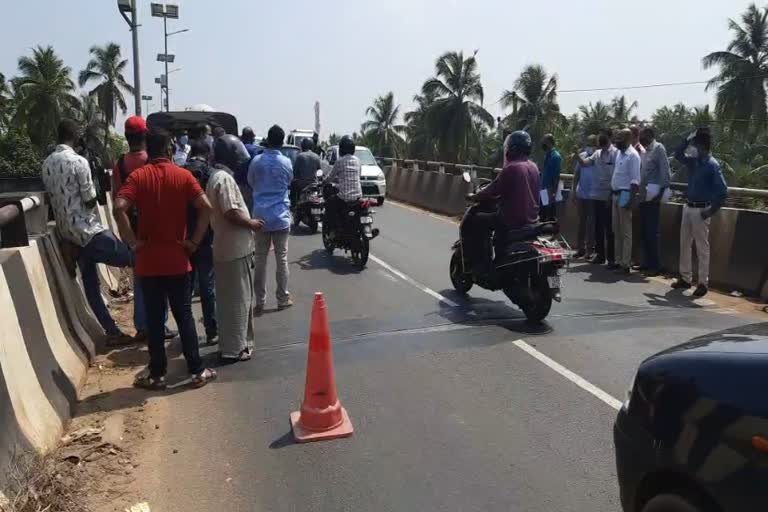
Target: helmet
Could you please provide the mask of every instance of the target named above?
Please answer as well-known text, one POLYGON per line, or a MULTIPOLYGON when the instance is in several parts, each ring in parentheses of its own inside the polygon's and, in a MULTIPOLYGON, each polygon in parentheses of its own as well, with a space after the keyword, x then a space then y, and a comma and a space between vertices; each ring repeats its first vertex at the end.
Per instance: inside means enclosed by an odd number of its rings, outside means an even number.
POLYGON ((510 134, 504 142, 504 152, 505 154, 511 150, 528 155, 531 153, 532 147, 532 140, 530 136, 526 131, 519 130, 510 134))
POLYGON ((355 144, 353 140, 349 135, 345 135, 340 139, 339 146, 339 156, 352 155, 355 153, 355 144))
POLYGON ((304 138, 301 142, 301 150, 303 151, 307 151, 311 150, 314 146, 314 142, 310 139, 308 138, 304 138))
POLYGON ((237 136, 230 134, 225 134, 216 139, 214 145, 214 159, 216 163, 224 165, 234 171, 244 162, 250 159, 250 156, 244 145, 237 136))

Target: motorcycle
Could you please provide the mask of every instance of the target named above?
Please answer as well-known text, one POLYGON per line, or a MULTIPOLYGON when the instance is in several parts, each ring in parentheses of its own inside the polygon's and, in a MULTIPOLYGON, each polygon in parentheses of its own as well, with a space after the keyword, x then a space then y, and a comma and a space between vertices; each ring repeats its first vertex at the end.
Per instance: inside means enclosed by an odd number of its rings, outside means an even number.
POLYGON ((292 213, 295 225, 297 226, 303 223, 308 226, 312 234, 317 233, 319 224, 322 220, 325 209, 325 203, 321 191, 321 187, 322 171, 317 171, 316 181, 304 187, 300 192, 296 203, 292 208, 292 213))
MULTIPOLYGON (((573 256, 573 252, 565 239, 559 235, 559 226, 555 223, 541 223, 528 228, 494 233, 493 242, 487 246, 487 265, 478 265, 468 261, 464 254, 464 242, 461 237, 452 247, 453 252, 450 262, 450 276, 454 289, 462 295, 467 294, 474 284, 492 291, 502 290, 507 297, 522 310, 530 323, 540 323, 549 315, 553 301, 562 302, 562 277, 573 256)), ((473 216, 483 212, 489 213, 498 211, 498 201, 488 201, 468 205, 462 220, 462 225, 473 216)), ((490 184, 490 180, 478 180, 476 192, 490 184)), ((469 184, 472 180, 466 172, 464 178, 469 184)))
MULTIPOLYGON (((329 219, 329 215, 335 213, 326 209, 323 217, 322 238, 324 247, 330 255, 337 248, 350 253, 353 261, 361 270, 366 266, 369 258, 370 242, 379 235, 379 229, 373 227, 373 216, 376 212, 371 208, 372 202, 363 198, 351 205, 346 205, 342 212, 335 212, 339 215, 335 221, 329 219), (335 224, 335 231, 330 231, 335 224)), ((333 183, 325 183, 323 187, 323 194, 326 204, 336 200, 338 189, 333 183)))

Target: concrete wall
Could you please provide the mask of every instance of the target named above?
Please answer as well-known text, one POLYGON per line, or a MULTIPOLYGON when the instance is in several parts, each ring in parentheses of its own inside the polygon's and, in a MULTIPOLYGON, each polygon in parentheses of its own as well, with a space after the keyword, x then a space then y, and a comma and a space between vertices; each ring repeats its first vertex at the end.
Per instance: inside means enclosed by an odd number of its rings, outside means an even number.
MULTIPOLYGON (((768 298, 768 245, 762 242, 762 235, 768 231, 768 213, 757 211, 724 208, 712 219, 710 240, 711 246, 710 278, 713 285, 727 291, 738 290, 748 295, 768 298)), ((433 211, 449 215, 460 215, 465 211, 464 197, 471 188, 457 175, 411 169, 398 163, 385 167, 389 197, 433 211)), ((664 269, 674 273, 679 268, 680 228, 683 207, 679 204, 667 203, 662 206, 661 219, 661 258, 664 269)), ((576 243, 578 216, 576 204, 567 200, 559 205, 559 215, 563 234, 572 245, 576 243)), ((635 210, 634 235, 634 261, 641 262, 640 224, 639 213, 635 210)))
POLYGON ((0 250, 0 323, 3 333, 0 349, 0 422, 0 484, 9 459, 20 449, 33 449, 43 454, 55 446, 74 411, 93 351, 93 337, 101 332, 87 307, 82 289, 65 271, 57 247, 49 234, 31 241, 28 247, 0 250))

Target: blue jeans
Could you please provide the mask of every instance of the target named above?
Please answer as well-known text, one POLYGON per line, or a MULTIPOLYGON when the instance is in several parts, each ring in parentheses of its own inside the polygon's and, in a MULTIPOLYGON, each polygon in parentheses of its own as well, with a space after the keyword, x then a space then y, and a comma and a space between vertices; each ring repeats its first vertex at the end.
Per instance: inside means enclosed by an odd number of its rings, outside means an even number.
POLYGON ((134 254, 126 244, 116 238, 112 232, 107 230, 95 235, 88 244, 80 249, 78 261, 86 297, 90 307, 99 323, 108 335, 118 335, 122 333, 111 316, 103 300, 97 268, 97 264, 104 264, 109 266, 122 268, 133 266, 134 260, 134 254))
POLYGON ((216 314, 215 279, 213 260, 212 246, 208 245, 202 245, 190 258, 193 270, 190 282, 190 294, 194 285, 194 281, 197 280, 199 291, 206 337, 214 337, 218 335, 218 328, 216 314))
POLYGON ((148 334, 148 343, 150 358, 149 368, 151 377, 160 377, 166 375, 168 362, 165 347, 165 338, 164 318, 168 303, 179 328, 182 348, 190 374, 198 374, 204 369, 199 352, 198 339, 191 307, 190 279, 188 274, 175 276, 162 276, 140 277, 140 285, 143 289, 149 329, 148 334))
MULTIPOLYGON (((134 274, 134 315, 133 317, 135 330, 139 333, 148 333, 148 325, 146 308, 146 304, 144 298, 143 288, 140 283, 140 278, 134 274)), ((166 306, 164 317, 164 325, 167 325, 168 310, 166 306)))

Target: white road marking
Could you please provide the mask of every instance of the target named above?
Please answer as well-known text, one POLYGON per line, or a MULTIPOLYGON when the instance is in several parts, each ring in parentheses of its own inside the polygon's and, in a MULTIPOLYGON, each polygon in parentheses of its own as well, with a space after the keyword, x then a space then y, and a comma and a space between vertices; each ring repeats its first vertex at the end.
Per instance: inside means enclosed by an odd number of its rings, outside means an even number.
MULTIPOLYGON (((528 344, 523 339, 517 339, 513 344, 567 379, 608 405, 617 410, 621 410, 622 402, 575 373, 566 368, 528 344)), ((452 307, 458 307, 459 305, 435 291, 413 279, 385 262, 379 258, 371 254, 369 258, 393 274, 431 296, 452 307)))
POLYGON ((459 307, 459 304, 447 298, 398 270, 372 254, 370 254, 369 258, 396 276, 412 285, 441 302, 446 304, 451 307, 459 307))
POLYGON ((622 406, 622 402, 607 393, 583 378, 561 365, 522 340, 518 338, 513 344, 550 368, 594 396, 615 409, 620 410, 622 406))

